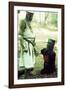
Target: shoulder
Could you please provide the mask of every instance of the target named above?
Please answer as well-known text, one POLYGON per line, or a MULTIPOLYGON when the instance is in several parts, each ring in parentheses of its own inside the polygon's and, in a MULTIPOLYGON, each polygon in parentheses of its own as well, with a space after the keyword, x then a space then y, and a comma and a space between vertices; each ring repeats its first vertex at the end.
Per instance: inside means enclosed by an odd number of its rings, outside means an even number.
POLYGON ((49 54, 54 57, 56 56, 56 53, 54 51, 49 54))
POLYGON ((46 54, 47 53, 47 49, 45 48, 44 47, 41 51, 41 54, 46 54))
POLYGON ((25 20, 22 20, 21 19, 20 24, 23 23, 21 24, 26 23, 25 20))
POLYGON ((25 20, 21 20, 20 23, 20 29, 25 29, 26 28, 26 24, 25 20))

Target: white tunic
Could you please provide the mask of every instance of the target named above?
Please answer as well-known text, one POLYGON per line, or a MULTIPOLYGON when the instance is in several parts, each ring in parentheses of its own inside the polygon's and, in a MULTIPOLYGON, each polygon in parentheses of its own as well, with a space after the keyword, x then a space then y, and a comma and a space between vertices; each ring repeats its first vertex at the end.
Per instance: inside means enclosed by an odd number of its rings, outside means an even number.
POLYGON ((19 62, 21 62, 21 65, 19 66, 23 66, 28 69, 31 68, 33 68, 35 63, 35 59, 34 48, 32 44, 27 41, 28 40, 32 41, 33 40, 35 39, 35 35, 30 29, 28 25, 26 23, 26 28, 24 33, 23 34, 24 38, 28 39, 27 40, 23 39, 23 43, 22 41, 24 48, 24 50, 28 52, 26 52, 22 51, 21 53, 19 62))

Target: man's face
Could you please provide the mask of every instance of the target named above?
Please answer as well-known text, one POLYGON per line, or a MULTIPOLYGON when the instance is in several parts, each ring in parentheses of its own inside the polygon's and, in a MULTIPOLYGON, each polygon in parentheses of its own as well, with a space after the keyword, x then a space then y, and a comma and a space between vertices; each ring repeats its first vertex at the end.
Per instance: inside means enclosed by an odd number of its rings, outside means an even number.
POLYGON ((26 20, 31 22, 33 17, 33 14, 32 13, 28 13, 26 16, 26 20))

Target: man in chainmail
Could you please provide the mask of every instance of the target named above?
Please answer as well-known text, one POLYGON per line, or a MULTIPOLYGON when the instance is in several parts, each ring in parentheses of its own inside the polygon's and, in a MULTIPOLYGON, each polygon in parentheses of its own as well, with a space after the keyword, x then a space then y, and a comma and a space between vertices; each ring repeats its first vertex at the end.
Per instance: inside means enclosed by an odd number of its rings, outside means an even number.
POLYGON ((35 34, 34 34, 31 26, 31 22, 33 17, 33 13, 29 11, 27 11, 26 14, 26 18, 23 20, 21 20, 20 25, 20 29, 19 33, 20 39, 21 51, 21 55, 22 59, 21 57, 22 63, 23 67, 24 65, 25 70, 24 74, 25 73, 24 77, 25 76, 24 78, 28 78, 26 77, 28 76, 31 74, 31 70, 33 70, 35 63, 35 47, 34 49, 35 43, 35 34))

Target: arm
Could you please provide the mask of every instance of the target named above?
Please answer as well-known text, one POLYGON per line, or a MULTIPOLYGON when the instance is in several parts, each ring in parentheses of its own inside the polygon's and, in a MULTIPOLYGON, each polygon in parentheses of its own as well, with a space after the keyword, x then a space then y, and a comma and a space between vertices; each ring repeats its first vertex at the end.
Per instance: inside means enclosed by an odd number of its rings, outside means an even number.
POLYGON ((26 26, 25 20, 21 20, 20 22, 20 26, 18 27, 20 27, 18 35, 18 38, 20 41, 21 46, 24 48, 23 43, 23 34, 25 30, 26 26))
POLYGON ((26 24, 25 20, 21 20, 20 23, 20 28, 19 35, 21 35, 22 36, 26 28, 26 24))

